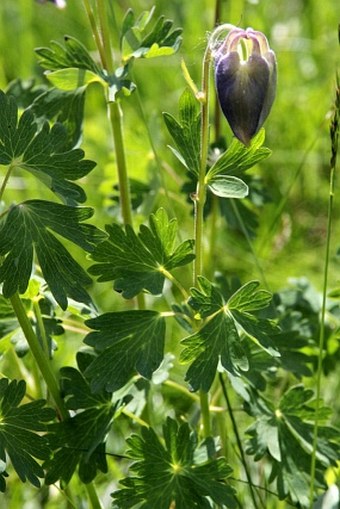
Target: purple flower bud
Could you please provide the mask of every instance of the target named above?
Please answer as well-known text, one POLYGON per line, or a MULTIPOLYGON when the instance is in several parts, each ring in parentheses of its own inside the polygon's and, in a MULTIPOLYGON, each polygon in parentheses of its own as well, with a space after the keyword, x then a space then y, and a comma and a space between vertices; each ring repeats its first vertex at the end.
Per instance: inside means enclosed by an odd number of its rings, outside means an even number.
POLYGON ((269 47, 267 39, 262 33, 249 28, 245 29, 233 28, 229 33, 224 42, 214 51, 215 67, 215 82, 219 101, 223 112, 228 121, 235 136, 245 145, 249 145, 251 139, 259 130, 262 126, 269 113, 275 97, 277 76, 275 53, 269 47))

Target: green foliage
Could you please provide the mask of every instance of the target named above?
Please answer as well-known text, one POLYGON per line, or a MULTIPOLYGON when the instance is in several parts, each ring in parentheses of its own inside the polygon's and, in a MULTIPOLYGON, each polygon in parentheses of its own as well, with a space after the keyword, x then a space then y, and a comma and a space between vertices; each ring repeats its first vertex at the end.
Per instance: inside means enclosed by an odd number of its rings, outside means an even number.
POLYGON ((223 458, 214 459, 206 458, 202 461, 196 461, 195 456, 198 446, 196 434, 191 432, 187 423, 179 424, 169 417, 163 427, 164 445, 152 428, 143 428, 141 435, 133 435, 128 440, 129 449, 127 453, 134 462, 129 469, 136 475, 123 479, 120 483, 125 487, 112 495, 119 509, 127 509, 137 506, 142 508, 157 509, 168 509, 174 502, 177 509, 187 509, 188 507, 200 509, 209 509, 216 503, 223 507, 235 508, 234 491, 226 481, 232 471, 223 458))
POLYGON ((268 306, 271 300, 271 294, 264 290, 258 290, 259 282, 255 281, 247 283, 238 290, 226 301, 221 292, 204 277, 199 277, 199 288, 192 288, 189 304, 196 312, 195 318, 201 321, 199 330, 182 340, 184 347, 180 358, 183 363, 191 363, 186 376, 193 390, 201 389, 208 392, 214 380, 219 360, 224 368, 233 375, 239 375, 250 368, 246 352, 241 340, 240 328, 248 338, 255 342, 273 356, 278 355, 272 336, 278 333, 277 326, 269 320, 257 317, 256 312, 268 306))
POLYGON ((37 48, 36 51, 39 57, 39 62, 42 67, 49 70, 57 70, 67 68, 76 68, 90 71, 95 74, 102 75, 101 67, 97 64, 83 44, 75 38, 70 36, 65 36, 64 39, 65 46, 55 41, 51 41, 51 48, 37 48))
POLYGON ((89 327, 95 329, 95 332, 90 332, 85 339, 85 343, 94 347, 98 355, 87 368, 84 374, 91 379, 91 386, 94 391, 103 390, 114 391, 124 386, 136 371, 145 378, 150 379, 154 371, 159 367, 164 355, 165 320, 159 312, 148 310, 127 311, 107 313, 96 318, 90 319, 86 323, 89 327))
POLYGON ((186 264, 193 260, 194 256, 192 252, 193 240, 187 240, 175 247, 178 226, 175 218, 169 220, 164 209, 160 209, 149 217, 150 228, 142 224, 137 236, 131 226, 125 225, 125 231, 117 224, 105 226, 109 236, 108 240, 100 244, 93 252, 92 258, 100 263, 91 266, 89 270, 91 274, 99 276, 98 281, 115 281, 114 288, 122 294, 127 299, 134 297, 143 290, 147 291, 155 295, 162 293, 165 275, 173 269, 186 264))
POLYGON ((73 149, 79 144, 81 140, 85 101, 85 95, 86 87, 80 87, 74 90, 66 91, 55 88, 49 88, 45 85, 36 85, 34 80, 25 80, 17 79, 10 83, 6 91, 6 95, 14 97, 18 107, 24 109, 29 108, 33 114, 36 122, 39 126, 44 124, 46 120, 61 123, 65 129, 67 134, 67 138, 63 146, 65 151, 73 149))
POLYGON ((217 175, 239 175, 264 159, 270 156, 271 150, 265 147, 262 147, 265 137, 265 130, 262 128, 257 135, 253 138, 249 147, 246 146, 238 140, 235 137, 228 148, 213 164, 210 168, 207 174, 207 183, 217 175))
POLYGON ((0 463, 0 491, 5 491, 6 486, 5 479, 7 475, 5 470, 7 454, 20 479, 24 482, 27 480, 36 487, 40 487, 40 478, 44 478, 44 472, 37 460, 44 460, 48 458, 50 451, 46 437, 40 433, 47 431, 47 423, 54 419, 55 413, 53 409, 45 407, 46 402, 43 400, 36 400, 32 402, 20 405, 21 402, 25 395, 26 388, 26 384, 23 380, 17 381, 16 380, 10 381, 3 377, 0 381, 0 463))
POLYGON ((67 250, 55 236, 51 234, 50 230, 88 251, 92 251, 97 243, 103 239, 103 233, 92 225, 82 223, 87 219, 92 216, 93 212, 90 208, 77 208, 40 200, 31 200, 12 207, 0 223, 1 232, 0 241, 0 255, 5 257, 0 268, 0 281, 4 283, 3 288, 4 297, 10 297, 17 291, 24 293, 27 288, 32 269, 33 257, 35 251, 43 274, 55 298, 64 310, 67 306, 67 297, 90 304, 91 300, 84 287, 90 284, 91 280, 84 270, 74 259, 67 250))
POLYGON ((309 507, 310 466, 310 457, 313 447, 313 438, 314 422, 317 418, 319 422, 318 430, 316 479, 320 487, 324 485, 324 471, 328 466, 336 464, 340 452, 339 433, 337 429, 322 424, 329 416, 331 410, 321 406, 316 413, 313 392, 300 385, 290 388, 281 398, 277 405, 264 399, 255 390, 249 390, 249 398, 245 405, 246 410, 257 420, 247 431, 251 438, 248 443, 247 452, 254 456, 255 460, 259 460, 264 457, 268 457, 271 462, 271 473, 269 478, 271 482, 276 481, 279 498, 283 499, 289 496, 294 504, 298 503, 302 507, 309 507))
MULTIPOLYGON (((331 2, 310 0, 306 10, 300 0, 270 8, 269 2, 234 2, 231 9, 221 5, 219 22, 244 23, 264 30, 278 56, 281 88, 266 130, 266 143, 276 151, 266 148, 263 128, 247 146, 234 139, 215 108, 213 91, 197 76, 209 33, 216 20, 206 18, 219 10, 218 2, 159 2, 175 19, 175 23, 153 9, 137 14, 138 2, 70 1, 64 11, 48 1, 0 1, 0 82, 6 93, 0 91, 0 368, 0 508, 29 508, 99 507, 111 491, 115 509, 261 508, 291 507, 307 509, 337 504, 328 496, 339 478, 339 348, 340 313, 338 288, 332 289, 323 307, 320 272, 324 254, 325 197, 337 198, 328 188, 328 160, 336 168, 340 97, 337 81, 328 147, 327 129, 319 128, 330 106, 329 97, 319 91, 329 89, 336 54, 330 26, 337 24, 331 2), (179 59, 154 59, 175 54, 180 46, 185 63, 179 72, 179 59), (44 75, 31 58, 33 44, 44 75), (176 111, 175 99, 180 96, 177 117, 160 111, 176 111), (166 128, 172 139, 169 153, 166 147, 166 128), (293 43, 297 41, 324 41, 318 45, 293 43), (286 277, 293 272, 299 278, 286 284, 286 277), (178 22, 185 27, 183 46, 178 22), (106 224, 107 234, 93 225, 106 224), (88 198, 93 208, 81 206, 88 198), (98 163, 87 159, 81 147, 98 163), (41 397, 47 393, 50 409, 41 397), (321 397, 333 406, 325 409, 321 397), (190 87, 182 92, 184 80, 190 87)), ((326 255, 330 281, 336 286, 338 261, 331 252, 326 255)))
POLYGON ((186 88, 181 97, 179 103, 179 120, 177 121, 173 116, 168 113, 164 113, 164 119, 167 127, 175 143, 177 149, 170 147, 174 154, 190 173, 197 177, 200 169, 200 124, 201 118, 198 107, 198 103, 195 99, 190 91, 186 88))
POLYGON ((182 40, 180 36, 182 32, 181 28, 173 29, 173 21, 161 16, 157 19, 152 28, 149 27, 153 19, 155 8, 153 8, 149 11, 144 11, 136 18, 133 9, 127 11, 122 23, 121 38, 120 42, 123 61, 125 62, 137 58, 152 58, 162 56, 171 55, 179 49, 182 40))
POLYGON ((105 440, 112 423, 118 403, 112 403, 112 394, 104 391, 93 394, 88 383, 81 372, 74 368, 63 367, 61 371, 61 384, 67 406, 72 412, 72 416, 61 422, 50 425, 47 437, 50 447, 53 452, 52 456, 44 462, 44 468, 47 472, 45 480, 47 484, 52 484, 60 480, 67 484, 78 466, 79 478, 85 483, 91 482, 99 470, 107 473, 107 465, 105 451, 105 440))
POLYGON ((244 198, 249 194, 249 189, 246 183, 240 179, 234 176, 217 175, 216 177, 212 177, 209 181, 208 187, 213 194, 220 197, 225 198, 244 198))
POLYGON ((50 128, 49 124, 45 121, 40 130, 35 122, 35 118, 31 110, 27 108, 18 119, 18 110, 14 98, 0 91, 0 108, 2 112, 0 124, 0 165, 12 165, 12 170, 16 168, 23 169, 31 173, 42 182, 53 192, 68 204, 83 203, 86 199, 86 193, 77 185, 73 181, 86 176, 95 166, 94 161, 84 160, 84 152, 80 149, 67 150, 67 132, 61 123, 56 123, 50 128))

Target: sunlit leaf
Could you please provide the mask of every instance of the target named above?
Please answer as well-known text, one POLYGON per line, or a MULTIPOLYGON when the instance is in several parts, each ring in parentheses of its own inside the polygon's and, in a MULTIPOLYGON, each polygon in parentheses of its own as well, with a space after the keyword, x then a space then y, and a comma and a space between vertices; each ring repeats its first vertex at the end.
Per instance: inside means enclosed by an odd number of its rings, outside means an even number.
POLYGON ((172 55, 179 49, 182 40, 181 36, 182 28, 173 29, 173 21, 166 19, 162 15, 157 19, 152 27, 150 27, 153 17, 155 8, 148 11, 144 11, 137 19, 132 9, 128 10, 122 23, 121 38, 121 47, 123 59, 126 62, 134 58, 152 58, 161 56, 172 55))
POLYGON ((125 231, 118 224, 108 225, 106 228, 110 238, 99 245, 92 254, 92 258, 99 263, 91 266, 89 270, 91 274, 99 276, 98 281, 115 281, 114 288, 122 293, 123 297, 130 298, 145 290, 153 294, 161 294, 165 278, 164 272, 186 264, 192 261, 194 257, 192 240, 187 240, 175 247, 177 232, 177 219, 169 220, 164 209, 159 209, 156 213, 151 215, 149 221, 151 226, 141 225, 138 236, 130 226, 126 224, 125 231))
POLYGON ((217 175, 210 179, 208 183, 208 187, 213 194, 220 197, 225 198, 234 198, 238 199, 246 197, 248 195, 249 189, 245 182, 238 178, 234 176, 229 176, 217 175))
POLYGON ((129 448, 127 454, 134 462, 130 468, 132 475, 120 481, 124 488, 112 493, 117 508, 126 509, 137 507, 152 509, 169 509, 174 504, 177 509, 212 509, 215 504, 232 509, 236 507, 233 488, 226 482, 232 471, 224 458, 212 459, 207 458, 201 462, 195 461, 195 452, 197 448, 197 438, 186 423, 179 425, 173 419, 168 418, 163 428, 164 444, 152 428, 143 428, 140 436, 134 435, 128 439, 129 448))
MULTIPOLYGON (((55 418, 55 412, 50 408, 46 408, 44 399, 20 405, 21 402, 25 395, 26 385, 23 380, 19 381, 14 380, 10 382, 7 378, 0 379, 0 460, 3 464, 7 463, 6 453, 7 454, 14 468, 22 482, 28 481, 36 487, 40 487, 40 479, 44 477, 44 472, 40 464, 37 460, 45 460, 49 457, 50 449, 46 437, 41 434, 47 430, 47 423, 55 418)), ((6 471, 0 472, 0 490, 4 492, 6 471)))
POLYGON ((35 50, 38 55, 40 65, 49 71, 70 68, 74 68, 87 70, 102 77, 104 76, 102 69, 94 60, 83 44, 75 38, 70 36, 64 36, 64 45, 52 40, 50 48, 46 47, 40 47, 35 50))
POLYGON ((96 82, 102 83, 105 81, 96 74, 91 71, 87 70, 83 70, 78 68, 71 68, 59 69, 55 71, 49 72, 46 75, 49 81, 56 87, 62 90, 67 91, 72 91, 76 89, 90 84, 96 82))
POLYGON ((48 121, 44 123, 40 130, 35 122, 35 118, 30 108, 26 109, 18 120, 18 110, 14 98, 0 91, 0 109, 2 113, 0 120, 0 165, 7 165, 14 163, 15 167, 28 171, 40 180, 52 191, 69 204, 74 204, 85 201, 86 197, 85 193, 81 187, 74 183, 74 181, 88 174, 95 166, 94 161, 84 160, 84 152, 80 149, 67 150, 65 147, 67 143, 67 135, 66 130, 61 124, 57 123, 50 128, 48 121))
POLYGON ((246 146, 238 140, 235 137, 227 149, 210 168, 207 175, 207 180, 217 175, 223 174, 234 175, 239 175, 262 160, 268 157, 271 153, 270 149, 262 146, 264 142, 265 134, 264 129, 261 129, 257 135, 253 138, 249 147, 246 146))
POLYGON ((182 344, 184 348, 179 359, 184 363, 192 362, 185 376, 193 390, 203 389, 205 391, 209 391, 214 379, 219 362, 231 375, 236 375, 248 370, 249 366, 246 350, 243 346, 240 336, 240 330, 243 330, 247 338, 253 341, 271 355, 278 356, 273 335, 278 334, 278 328, 271 320, 256 317, 255 312, 268 306, 271 299, 271 294, 264 290, 258 290, 259 283, 255 281, 248 282, 238 290, 225 302, 222 293, 205 278, 199 277, 199 287, 191 290, 192 296, 188 303, 197 311, 196 318, 203 321, 198 331, 183 339, 182 344))
POLYGON ((164 113, 164 118, 167 128, 175 143, 176 149, 170 147, 175 155, 186 168, 191 173, 195 176, 199 175, 200 167, 200 114, 197 101, 189 90, 185 90, 180 99, 179 106, 179 119, 177 120, 168 113, 164 113))
POLYGON ((72 415, 61 422, 50 425, 47 437, 53 453, 49 459, 44 463, 44 468, 47 472, 45 480, 47 484, 53 484, 59 480, 68 483, 77 468, 81 480, 85 483, 92 482, 98 471, 107 472, 107 465, 105 451, 105 443, 107 434, 112 424, 117 405, 111 402, 112 394, 104 391, 92 395, 89 385, 79 370, 69 367, 63 367, 61 371, 61 384, 67 407, 72 410, 72 415))
POLYGON ((0 255, 4 258, 0 267, 0 282, 3 282, 3 293, 4 297, 10 297, 18 290, 20 294, 25 292, 31 275, 35 252, 44 277, 53 295, 63 309, 67 308, 67 297, 90 304, 91 300, 85 289, 92 281, 85 271, 75 260, 55 235, 56 234, 72 242, 87 251, 93 251, 96 244, 105 238, 105 234, 92 225, 83 222, 93 215, 93 210, 87 207, 77 208, 40 200, 30 200, 10 208, 9 212, 2 219, 0 223, 0 255))
POLYGON ((310 475, 310 464, 313 445, 314 422, 318 415, 318 433, 316 459, 316 478, 317 486, 325 486, 324 473, 329 466, 336 464, 340 451, 339 440, 339 430, 324 424, 331 410, 321 406, 316 414, 313 392, 299 385, 290 388, 281 398, 277 404, 264 399, 253 389, 248 389, 250 397, 245 404, 246 409, 256 420, 246 432, 250 437, 247 450, 248 454, 254 455, 255 461, 265 457, 271 461, 272 470, 269 478, 270 482, 276 481, 279 498, 283 499, 289 496, 294 503, 299 503, 301 507, 305 508, 309 507, 310 475))
POLYGON ((164 355, 165 320, 158 312, 149 310, 128 311, 107 313, 87 321, 85 325, 95 330, 86 336, 85 343, 92 346, 98 354, 85 371, 85 375, 91 380, 91 388, 96 391, 103 389, 110 391, 114 391, 124 386, 136 371, 142 376, 149 379, 162 362, 164 355))

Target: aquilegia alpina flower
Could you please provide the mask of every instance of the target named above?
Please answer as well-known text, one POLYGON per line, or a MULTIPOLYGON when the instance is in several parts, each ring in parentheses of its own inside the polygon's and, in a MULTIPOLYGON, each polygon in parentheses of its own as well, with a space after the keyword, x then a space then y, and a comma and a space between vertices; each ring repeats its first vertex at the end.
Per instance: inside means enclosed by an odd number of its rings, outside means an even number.
POLYGON ((229 33, 225 40, 220 44, 214 52, 215 70, 215 82, 219 101, 223 112, 235 136, 247 146, 251 139, 259 130, 268 116, 275 97, 277 76, 275 53, 270 49, 267 39, 262 33, 249 28, 245 30, 234 27, 229 33))

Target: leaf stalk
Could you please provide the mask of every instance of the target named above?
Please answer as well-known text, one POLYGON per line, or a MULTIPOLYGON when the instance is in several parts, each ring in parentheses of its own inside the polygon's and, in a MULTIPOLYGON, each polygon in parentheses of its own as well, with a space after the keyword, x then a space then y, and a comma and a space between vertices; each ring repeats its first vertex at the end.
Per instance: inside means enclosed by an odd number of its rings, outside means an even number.
POLYGON ((62 420, 67 419, 69 415, 68 411, 60 394, 59 385, 51 367, 48 357, 42 348, 29 320, 19 294, 16 292, 10 299, 14 311, 33 355, 57 408, 58 414, 62 420))

